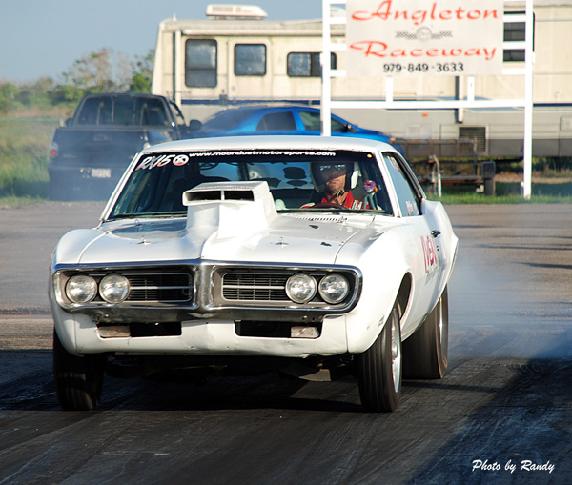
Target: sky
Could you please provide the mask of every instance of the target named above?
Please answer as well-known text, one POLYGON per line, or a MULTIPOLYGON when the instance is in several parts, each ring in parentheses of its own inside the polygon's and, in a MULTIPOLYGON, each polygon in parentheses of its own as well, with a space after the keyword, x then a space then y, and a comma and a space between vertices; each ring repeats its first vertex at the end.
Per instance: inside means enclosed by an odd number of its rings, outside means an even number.
POLYGON ((44 76, 49 76, 57 80, 61 74, 71 66, 73 61, 91 52, 105 48, 131 55, 138 54, 143 55, 154 48, 158 22, 174 15, 179 19, 203 19, 208 4, 235 4, 258 5, 266 11, 270 20, 317 18, 321 16, 321 0, 157 0, 44 0, 0 0, 0 81, 23 82, 33 81, 44 76))

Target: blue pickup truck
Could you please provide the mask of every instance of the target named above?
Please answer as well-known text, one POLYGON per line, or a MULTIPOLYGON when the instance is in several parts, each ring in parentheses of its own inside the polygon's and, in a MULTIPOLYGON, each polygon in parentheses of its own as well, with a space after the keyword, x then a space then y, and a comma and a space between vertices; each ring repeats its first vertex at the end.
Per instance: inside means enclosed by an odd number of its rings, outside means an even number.
POLYGON ((55 130, 50 151, 49 174, 50 178, 49 189, 50 198, 61 200, 83 199, 100 200, 107 199, 135 153, 148 146, 167 141, 188 137, 188 130, 182 113, 174 103, 163 96, 132 93, 102 93, 85 97, 81 100, 72 117, 65 121, 65 126, 55 130))

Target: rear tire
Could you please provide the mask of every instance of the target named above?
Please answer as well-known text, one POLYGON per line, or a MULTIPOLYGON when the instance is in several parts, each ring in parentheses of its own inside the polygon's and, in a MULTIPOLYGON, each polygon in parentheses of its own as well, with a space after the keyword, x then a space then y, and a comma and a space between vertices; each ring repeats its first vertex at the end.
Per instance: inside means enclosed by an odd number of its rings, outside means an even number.
POLYGON ((448 363, 448 298, 446 286, 436 306, 419 328, 414 334, 403 342, 403 372, 405 378, 430 379, 438 379, 443 377, 446 371, 448 363))
POLYGON ((395 305, 381 332, 371 347, 363 353, 356 357, 359 392, 363 409, 369 412, 391 412, 398 408, 401 389, 401 343, 400 338, 399 315, 397 305, 395 305))
POLYGON ((61 343, 55 331, 53 335, 53 373, 58 401, 64 410, 77 411, 91 411, 95 408, 101 394, 105 365, 105 356, 97 355, 76 356, 68 352, 61 343))

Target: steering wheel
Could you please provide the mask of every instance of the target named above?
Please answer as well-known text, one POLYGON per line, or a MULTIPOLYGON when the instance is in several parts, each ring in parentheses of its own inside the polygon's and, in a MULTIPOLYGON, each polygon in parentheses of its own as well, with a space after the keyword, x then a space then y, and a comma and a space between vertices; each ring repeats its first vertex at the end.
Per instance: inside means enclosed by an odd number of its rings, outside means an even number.
POLYGON ((310 203, 304 204, 299 208, 304 209, 324 209, 333 208, 344 209, 346 208, 342 205, 334 202, 320 202, 318 203, 310 203))

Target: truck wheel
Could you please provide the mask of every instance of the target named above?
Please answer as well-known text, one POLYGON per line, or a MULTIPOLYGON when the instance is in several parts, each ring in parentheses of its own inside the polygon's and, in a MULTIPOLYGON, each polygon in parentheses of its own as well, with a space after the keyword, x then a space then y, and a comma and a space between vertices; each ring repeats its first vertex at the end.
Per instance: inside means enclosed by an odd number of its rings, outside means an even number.
POLYGON ((494 178, 484 179, 484 194, 490 196, 491 196, 495 195, 496 191, 496 187, 495 180, 494 178))
POLYGON ((403 372, 405 378, 436 379, 442 378, 446 371, 448 363, 448 298, 446 286, 436 306, 416 332, 403 342, 403 372))
POLYGON ((100 396, 103 382, 105 363, 105 357, 98 355, 87 355, 79 357, 69 353, 62 345, 55 331, 53 335, 53 373, 58 401, 64 410, 79 411, 89 411, 94 409, 100 396))
POLYGON ((357 356, 357 372, 359 392, 363 408, 369 412, 391 412, 398 408, 401 388, 401 346, 398 307, 395 305, 379 336, 368 350, 357 356))

